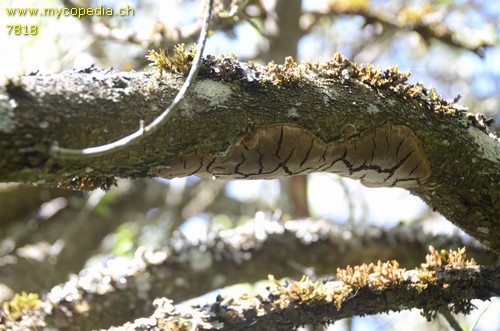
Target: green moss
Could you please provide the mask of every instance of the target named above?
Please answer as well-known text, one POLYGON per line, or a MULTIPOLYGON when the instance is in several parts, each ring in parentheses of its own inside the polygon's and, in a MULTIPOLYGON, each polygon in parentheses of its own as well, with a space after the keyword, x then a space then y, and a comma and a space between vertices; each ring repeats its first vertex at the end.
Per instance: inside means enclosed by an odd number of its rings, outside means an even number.
MULTIPOLYGON (((282 65, 271 62, 266 66, 260 66, 251 62, 245 63, 239 62, 234 54, 227 55, 223 54, 218 56, 208 55, 202 59, 199 76, 229 82, 256 83, 265 86, 270 84, 275 85, 286 85, 314 81, 317 77, 338 80, 344 83, 360 83, 378 90, 389 90, 400 96, 415 100, 420 108, 431 111, 455 117, 463 117, 467 108, 453 105, 457 100, 447 100, 441 97, 434 88, 425 88, 422 83, 407 84, 411 71, 400 71, 396 65, 384 70, 375 67, 371 64, 359 64, 352 62, 341 54, 337 52, 328 62, 306 62, 299 64, 291 57, 287 57, 282 65)), ((154 67, 161 75, 165 72, 175 73, 187 76, 196 52, 194 46, 188 49, 183 44, 175 46, 171 56, 164 48, 157 51, 151 49, 146 57, 152 62, 150 66, 154 67)))
POLYGON ((185 44, 179 44, 174 47, 172 56, 168 56, 167 50, 160 48, 159 53, 154 50, 150 50, 146 58, 152 62, 150 66, 154 67, 161 75, 165 72, 173 72, 178 73, 183 75, 187 75, 192 64, 192 62, 196 53, 196 45, 194 45, 188 49, 186 49, 185 44))

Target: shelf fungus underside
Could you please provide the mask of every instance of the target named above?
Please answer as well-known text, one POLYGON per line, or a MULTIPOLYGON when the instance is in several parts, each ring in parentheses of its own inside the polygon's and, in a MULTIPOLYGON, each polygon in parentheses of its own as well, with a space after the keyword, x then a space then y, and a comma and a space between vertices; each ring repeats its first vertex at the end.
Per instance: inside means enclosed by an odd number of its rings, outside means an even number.
POLYGON ((195 175, 223 179, 267 179, 318 172, 329 172, 359 180, 368 187, 397 187, 408 188, 423 184, 431 175, 430 165, 423 151, 420 141, 408 127, 401 125, 384 125, 356 139, 343 143, 327 143, 323 140, 301 126, 289 124, 273 124, 259 127, 241 137, 238 141, 224 152, 216 155, 195 153, 167 159, 164 166, 155 174, 167 178, 195 175))

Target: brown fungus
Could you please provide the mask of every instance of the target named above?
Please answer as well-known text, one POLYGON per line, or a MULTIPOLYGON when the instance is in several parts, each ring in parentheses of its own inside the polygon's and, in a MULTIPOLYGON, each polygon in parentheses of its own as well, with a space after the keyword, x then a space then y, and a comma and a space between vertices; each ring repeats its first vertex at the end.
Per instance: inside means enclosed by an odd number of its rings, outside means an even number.
POLYGON ((169 178, 191 175, 208 176, 220 179, 268 179, 317 172, 329 172, 359 180, 368 187, 399 187, 408 188, 423 184, 431 176, 431 168, 419 140, 408 127, 401 125, 384 125, 356 139, 343 143, 328 143, 301 126, 289 124, 276 124, 261 126, 246 134, 224 152, 217 155, 195 153, 167 159, 164 166, 155 174, 159 176, 169 178))

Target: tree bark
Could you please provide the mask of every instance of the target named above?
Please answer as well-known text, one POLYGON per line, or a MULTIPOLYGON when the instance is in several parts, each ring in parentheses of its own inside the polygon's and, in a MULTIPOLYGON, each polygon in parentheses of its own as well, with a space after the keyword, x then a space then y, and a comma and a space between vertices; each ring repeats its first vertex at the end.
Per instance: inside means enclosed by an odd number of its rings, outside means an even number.
MULTIPOLYGON (((329 222, 309 219, 282 223, 265 216, 231 230, 209 233, 206 239, 195 243, 181 238, 169 240, 169 246, 156 250, 141 247, 136 253, 136 257, 125 266, 119 261, 109 260, 106 267, 85 270, 65 283, 54 287, 47 295, 46 301, 51 305, 51 313, 43 317, 46 326, 58 329, 79 328, 83 330, 105 328, 150 315, 154 309, 151 304, 156 298, 165 297, 177 303, 196 297, 220 288, 243 282, 255 282, 266 278, 269 273, 279 278, 286 277, 297 280, 308 270, 313 270, 313 277, 335 274, 336 269, 351 265, 389 260, 400 260, 401 267, 412 268, 419 265, 430 244, 438 249, 467 246, 467 256, 484 265, 493 265, 497 257, 470 239, 457 236, 435 235, 426 232, 419 226, 401 226, 384 231, 375 227, 346 227, 333 225, 329 222)), ((478 280, 474 288, 491 294, 495 290, 478 280)), ((463 289, 453 282, 451 288, 463 289)))
MULTIPOLYGON (((279 63, 289 56, 297 59, 298 46, 299 40, 304 35, 299 23, 302 12, 302 0, 278 0, 275 5, 274 12, 276 16, 277 33, 269 38, 269 48, 267 52, 262 52, 261 56, 266 61, 275 61, 279 63)), ((280 185, 282 193, 280 197, 282 210, 293 218, 310 217, 307 196, 307 175, 299 175, 297 176, 287 177, 280 179, 280 185)))
POLYGON ((436 272, 435 281, 432 285, 415 277, 419 271, 413 270, 404 272, 403 277, 406 281, 402 285, 390 286, 380 291, 372 289, 370 284, 355 291, 338 306, 331 299, 342 290, 343 282, 308 282, 307 279, 279 286, 277 290, 271 288, 268 296, 260 295, 253 297, 241 297, 220 296, 215 303, 198 308, 194 308, 188 312, 172 307, 171 303, 164 299, 154 302, 157 307, 153 318, 141 319, 113 330, 145 329, 154 324, 173 325, 186 318, 190 321, 192 316, 200 330, 292 330, 307 323, 316 325, 332 323, 343 318, 399 311, 403 308, 419 308, 429 321, 436 315, 436 310, 452 311, 458 313, 469 313, 473 308, 468 300, 476 298, 486 300, 500 293, 500 282, 496 275, 500 268, 475 266, 454 269, 448 268, 436 272), (452 290, 449 284, 455 284, 452 290), (206 318, 198 318, 204 314, 206 318))
MULTIPOLYGON (((356 142, 387 125, 409 128, 420 145, 432 172, 426 182, 408 189, 452 222, 498 253, 500 249, 500 225, 498 214, 500 207, 500 142, 488 129, 484 119, 446 101, 420 84, 406 85, 399 76, 388 82, 383 78, 392 73, 387 71, 373 77, 370 70, 343 62, 339 68, 334 64, 302 72, 280 68, 257 68, 230 59, 219 62, 214 74, 205 72, 183 106, 156 134, 111 155, 76 160, 52 157, 49 152, 51 145, 73 148, 82 148, 104 144, 136 131, 141 120, 148 123, 160 114, 184 82, 182 77, 168 74, 161 81, 154 73, 120 72, 91 68, 51 75, 34 74, 11 80, 0 92, 0 181, 15 181, 52 185, 56 183, 85 189, 109 185, 114 177, 142 178, 158 175, 171 160, 181 156, 196 155, 202 160, 206 156, 225 155, 248 134, 270 125, 288 125, 330 145, 348 144, 354 150, 356 142)), ((258 170, 259 165, 256 161, 248 166, 258 170)), ((267 178, 282 176, 270 174, 267 178)))

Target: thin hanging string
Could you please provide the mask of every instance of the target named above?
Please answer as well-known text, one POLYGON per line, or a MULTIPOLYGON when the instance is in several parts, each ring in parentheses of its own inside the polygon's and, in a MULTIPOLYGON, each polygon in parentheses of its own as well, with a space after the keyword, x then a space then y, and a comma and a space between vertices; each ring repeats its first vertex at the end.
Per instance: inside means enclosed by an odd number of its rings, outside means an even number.
POLYGON ((213 0, 208 0, 204 16, 203 25, 200 34, 196 53, 186 80, 174 99, 161 115, 144 128, 144 122, 141 121, 139 130, 125 137, 113 142, 99 146, 80 149, 73 149, 56 146, 52 146, 49 153, 56 158, 62 158, 83 159, 88 157, 101 156, 111 153, 126 147, 131 143, 144 138, 152 134, 166 122, 175 112, 179 107, 181 102, 189 91, 198 74, 208 34, 213 4, 213 0))

